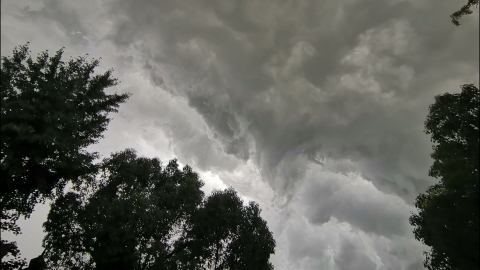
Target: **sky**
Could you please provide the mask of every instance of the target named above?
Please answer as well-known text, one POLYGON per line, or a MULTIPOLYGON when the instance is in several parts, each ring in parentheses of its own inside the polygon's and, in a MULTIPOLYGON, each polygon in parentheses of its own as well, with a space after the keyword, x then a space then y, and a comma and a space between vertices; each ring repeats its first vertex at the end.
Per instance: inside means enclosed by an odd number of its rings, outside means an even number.
MULTIPOLYGON (((88 149, 105 155, 133 147, 141 156, 158 157, 165 162, 176 157, 181 164, 189 164, 205 182, 205 192, 232 186, 246 200, 257 201, 278 246, 271 260, 277 270, 301 269, 344 270, 421 270, 425 246, 415 240, 407 218, 416 211, 413 205, 416 196, 437 180, 428 177, 432 144, 422 125, 435 96, 447 92, 459 92, 462 84, 479 84, 479 10, 461 20, 462 26, 456 27, 450 21, 449 15, 460 8, 464 1, 438 0, 323 0, 256 0, 242 1, 220 0, 154 0, 25 1, 1 0, 1 55, 11 55, 14 47, 29 42, 33 55, 47 49, 52 53, 65 46, 65 58, 88 54, 89 58, 101 58, 98 73, 111 68, 122 83, 106 92, 131 93, 131 97, 114 115, 103 140, 88 149)), ((24 256, 30 259, 41 253, 42 225, 48 211, 48 205, 39 205, 29 220, 21 221, 24 234, 15 238, 24 256)))

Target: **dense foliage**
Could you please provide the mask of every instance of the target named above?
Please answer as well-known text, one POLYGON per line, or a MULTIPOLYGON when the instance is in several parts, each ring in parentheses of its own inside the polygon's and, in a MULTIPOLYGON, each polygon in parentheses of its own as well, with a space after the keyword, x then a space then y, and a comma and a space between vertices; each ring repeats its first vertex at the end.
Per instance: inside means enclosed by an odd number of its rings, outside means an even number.
POLYGON ((271 233, 268 229, 266 222, 260 216, 260 210, 258 205, 252 202, 247 206, 243 206, 242 202, 233 189, 223 191, 216 191, 204 201, 200 208, 193 214, 189 227, 175 244, 175 252, 183 251, 176 259, 180 261, 183 269, 205 269, 197 266, 203 266, 209 269, 231 269, 246 270, 250 269, 267 270, 274 269, 268 261, 270 254, 274 253, 275 243, 271 233))
POLYGON ((1 239, 0 244, 0 259, 2 260, 0 265, 0 269, 18 269, 25 265, 26 263, 25 259, 21 258, 20 256, 20 252, 17 246, 16 242, 8 242, 7 240, 1 239))
POLYGON ((132 150, 128 150, 113 154, 99 165, 100 171, 95 175, 96 181, 90 182, 86 181, 78 190, 73 190, 58 198, 53 204, 44 227, 47 234, 44 239, 45 257, 48 265, 55 268, 72 269, 76 267, 83 269, 207 269, 270 269, 274 269, 268 261, 270 256, 274 251, 275 243, 266 223, 260 216, 258 205, 251 203, 246 207, 233 190, 217 191, 206 199, 200 189, 203 184, 189 166, 185 166, 181 171, 174 159, 168 165, 163 167, 159 160, 140 157, 132 150))
POLYGON ((450 15, 451 19, 452 19, 452 23, 459 27, 460 23, 460 21, 459 23, 460 18, 466 15, 472 14, 474 12, 471 10, 473 6, 476 6, 478 9, 479 1, 480 0, 468 0, 467 4, 465 4, 462 8, 450 15))
POLYGON ((0 184, 1 230, 18 234, 20 230, 16 222, 20 216, 28 217, 36 204, 54 197, 55 193, 61 193, 66 184, 70 182, 77 184, 80 176, 94 172, 96 168, 91 162, 97 157, 97 153, 88 153, 85 148, 99 140, 106 129, 109 122, 108 114, 116 111, 119 105, 127 100, 128 94, 106 94, 104 90, 117 84, 117 79, 112 77, 112 69, 100 74, 94 75, 94 70, 99 64, 98 59, 88 62, 85 57, 72 58, 67 62, 62 61, 63 48, 50 57, 47 51, 40 53, 36 59, 31 58, 28 44, 14 49, 12 56, 3 56, 1 62, 1 105, 0 184))
POLYGON ((414 233, 416 238, 432 248, 426 255, 425 266, 429 269, 434 270, 453 269, 457 270, 466 269, 478 269, 479 265, 479 111, 480 92, 478 88, 473 85, 463 85, 461 93, 457 94, 447 93, 436 97, 434 104, 430 106, 430 111, 425 124, 427 134, 431 135, 434 144, 432 156, 434 162, 429 171, 429 175, 440 179, 439 183, 429 188, 426 193, 418 196, 415 205, 420 212, 410 217, 410 223, 415 226, 414 233))

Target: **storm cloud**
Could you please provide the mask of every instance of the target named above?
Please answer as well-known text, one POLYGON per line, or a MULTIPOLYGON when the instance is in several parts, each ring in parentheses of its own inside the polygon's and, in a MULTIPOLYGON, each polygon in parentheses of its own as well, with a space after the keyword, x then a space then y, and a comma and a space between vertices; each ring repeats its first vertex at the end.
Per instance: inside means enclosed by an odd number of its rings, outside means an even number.
POLYGON ((422 270, 422 252, 426 248, 414 239, 408 220, 415 197, 436 181, 427 175, 430 164, 431 142, 423 132, 423 123, 435 95, 460 90, 459 85, 467 83, 478 84, 478 12, 465 18, 461 28, 451 24, 448 15, 459 8, 459 3, 450 1, 367 0, 325 1, 301 0, 203 1, 177 0, 173 1, 121 0, 83 2, 46 0, 42 2, 2 2, 2 54, 8 54, 14 46, 30 41, 33 52, 66 46, 66 54, 102 57, 102 68, 114 68, 122 83, 111 91, 131 92, 133 96, 114 117, 104 140, 92 148, 106 154, 128 147, 136 148, 142 155, 159 156, 163 161, 174 157, 200 171, 210 189, 232 186, 246 199, 258 201, 277 242, 277 252, 271 259, 277 269, 378 269, 422 270))

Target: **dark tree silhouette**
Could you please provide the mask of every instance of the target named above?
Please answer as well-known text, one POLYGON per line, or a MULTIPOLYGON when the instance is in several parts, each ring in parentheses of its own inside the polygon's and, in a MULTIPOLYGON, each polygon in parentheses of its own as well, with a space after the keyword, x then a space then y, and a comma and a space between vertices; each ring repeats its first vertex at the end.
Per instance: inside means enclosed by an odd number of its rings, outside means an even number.
POLYGON ((72 58, 67 62, 62 61, 63 48, 50 57, 47 51, 39 54, 35 60, 30 56, 29 43, 14 49, 12 56, 3 56, 1 62, 1 102, 0 187, 1 229, 17 234, 21 232, 16 223, 20 216, 29 217, 35 205, 61 192, 68 181, 77 186, 80 176, 96 171, 92 161, 97 157, 97 153, 89 153, 84 149, 100 139, 109 122, 108 114, 116 111, 119 105, 127 100, 128 94, 115 94, 107 95, 104 90, 117 84, 117 79, 112 77, 112 70, 96 75, 92 74, 99 63, 98 59, 88 62, 85 57, 72 58))
POLYGON ((174 252, 185 251, 177 257, 182 263, 182 269, 189 269, 199 265, 204 266, 208 269, 227 269, 246 270, 250 269, 267 270, 274 269, 268 261, 275 248, 275 242, 271 233, 268 229, 266 222, 260 216, 260 210, 258 205, 251 201, 248 206, 243 206, 242 202, 233 189, 228 189, 224 191, 214 191, 212 195, 205 200, 201 208, 196 211, 192 217, 190 227, 175 245, 174 252))
POLYGON ((432 270, 453 269, 457 270, 470 269, 478 269, 479 265, 479 111, 480 92, 478 88, 473 85, 463 85, 461 93, 457 94, 446 93, 435 98, 435 103, 430 106, 430 111, 425 123, 426 133, 430 135, 434 143, 432 156, 434 162, 429 171, 430 176, 440 179, 439 183, 429 188, 425 194, 421 194, 417 197, 415 205, 420 213, 410 216, 410 223, 415 227, 414 232, 416 238, 432 248, 426 254, 425 267, 432 270))
POLYGON ((108 269, 206 269, 272 269, 269 258, 274 251, 275 243, 265 221, 259 216, 260 210, 255 203, 245 206, 233 190, 217 191, 206 199, 200 189, 203 183, 188 165, 180 170, 175 159, 171 161, 164 168, 158 159, 151 159, 137 156, 134 150, 129 149, 125 151, 113 154, 99 165, 100 171, 95 175, 96 182, 89 182, 77 191, 72 191, 58 198, 52 205, 47 221, 44 225, 46 235, 44 240, 45 256, 48 265, 53 268, 108 269))
POLYGON ((461 25, 460 24, 459 19, 460 21, 460 18, 466 15, 472 14, 474 12, 470 9, 474 6, 477 6, 478 9, 479 1, 480 0, 468 0, 467 4, 466 4, 459 10, 450 15, 453 24, 457 26, 461 25))
POLYGON ((0 258, 1 260, 0 269, 18 269, 25 265, 26 261, 20 257, 20 252, 16 244, 16 242, 9 242, 3 239, 0 242, 0 258), (7 255, 11 258, 6 258, 6 260, 4 259, 7 255))

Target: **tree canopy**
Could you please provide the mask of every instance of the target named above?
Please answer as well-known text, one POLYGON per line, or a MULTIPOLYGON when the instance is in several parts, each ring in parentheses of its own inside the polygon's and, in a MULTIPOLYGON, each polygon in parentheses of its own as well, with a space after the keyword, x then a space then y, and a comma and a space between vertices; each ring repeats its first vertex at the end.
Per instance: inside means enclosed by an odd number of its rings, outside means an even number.
MULTIPOLYGON (((48 51, 40 53, 35 60, 30 55, 29 44, 14 48, 13 55, 1 57, 1 83, 0 90, 1 100, 0 187, 1 229, 18 234, 20 230, 16 223, 20 216, 28 217, 37 203, 42 202, 62 191, 66 184, 70 182, 77 184, 81 176, 94 172, 96 168, 91 162, 99 155, 85 151, 86 147, 97 142, 101 138, 109 122, 108 114, 116 111, 120 104, 126 101, 130 94, 106 94, 105 89, 116 85, 118 81, 112 75, 112 69, 100 74, 93 74, 99 64, 98 60, 87 61, 86 57, 71 58, 68 62, 62 62, 63 48, 50 57, 48 51)), ((9 244, 2 242, 2 246, 9 244)))
POLYGON ((432 249, 426 253, 425 267, 432 270, 455 269, 478 269, 479 263, 479 120, 479 109, 480 93, 478 88, 471 84, 462 85, 462 93, 454 94, 446 93, 435 98, 435 103, 430 106, 430 110, 425 125, 426 133, 430 135, 434 143, 432 156, 434 162, 429 171, 429 175, 439 179, 438 183, 429 188, 427 192, 418 196, 415 205, 420 211, 410 217, 410 222, 414 227, 414 236, 432 249))
POLYGON ((461 25, 460 24, 459 19, 460 21, 460 18, 466 15, 472 14, 474 12, 470 9, 474 6, 477 6, 478 9, 479 1, 480 0, 468 0, 467 4, 465 4, 462 8, 450 15, 451 20, 452 18, 452 23, 457 26, 461 25))
POLYGON ((260 209, 254 202, 245 207, 234 190, 216 191, 206 198, 200 189, 203 183, 188 165, 180 170, 175 159, 165 166, 156 158, 151 159, 137 156, 134 150, 128 149, 124 151, 113 154, 99 165, 100 171, 94 175, 95 181, 88 181, 55 200, 44 226, 46 234, 44 239, 45 257, 48 265, 55 268, 72 269, 76 267, 85 269, 274 269, 268 261, 275 248, 275 242, 265 222, 260 216, 260 209))
MULTIPOLYGON (((112 77, 112 69, 94 76, 94 70, 99 64, 98 59, 88 62, 85 57, 72 58, 67 62, 62 62, 63 48, 50 57, 47 51, 40 53, 36 59, 31 58, 28 44, 14 49, 12 56, 2 57, 1 72, 1 172, 0 194, 2 231, 21 232, 16 222, 20 216, 28 217, 36 204, 49 199, 53 201, 44 227, 46 234, 43 243, 45 250, 40 256, 31 260, 28 269, 43 269, 47 266, 58 269, 274 269, 268 260, 275 247, 275 241, 265 222, 260 216, 259 206, 252 202, 245 206, 234 190, 216 191, 206 198, 201 190, 203 183, 188 165, 180 170, 175 159, 165 166, 157 159, 138 157, 133 149, 113 154, 98 164, 92 163, 100 155, 85 151, 86 147, 99 141, 109 122, 108 114, 116 111, 120 104, 128 100, 129 94, 106 94, 104 89, 117 85, 117 79, 112 77)), ((26 262, 20 258, 16 243, 1 239, 1 269, 21 268, 26 262), (3 260, 10 253, 10 260, 3 260)))

